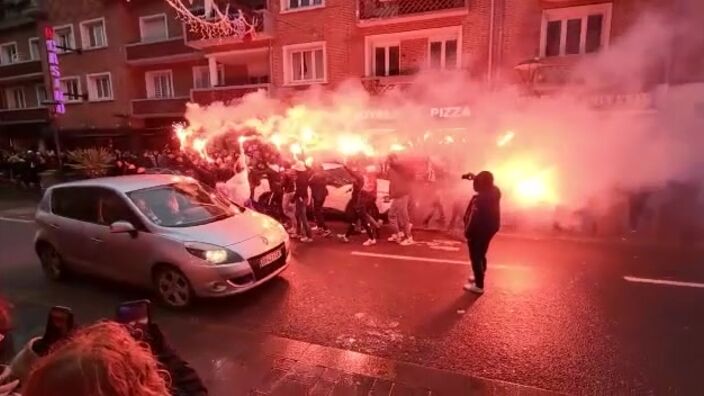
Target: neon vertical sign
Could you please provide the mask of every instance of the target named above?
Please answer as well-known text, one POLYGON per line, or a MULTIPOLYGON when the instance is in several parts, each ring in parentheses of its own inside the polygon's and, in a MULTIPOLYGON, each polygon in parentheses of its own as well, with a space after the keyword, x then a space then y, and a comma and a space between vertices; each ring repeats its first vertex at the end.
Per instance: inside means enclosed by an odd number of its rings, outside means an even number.
POLYGON ((65 103, 64 94, 62 90, 60 81, 61 75, 56 46, 54 39, 54 31, 53 27, 48 26, 44 28, 44 35, 47 54, 47 62, 49 67, 50 79, 50 83, 53 100, 53 112, 56 114, 65 114, 65 103))

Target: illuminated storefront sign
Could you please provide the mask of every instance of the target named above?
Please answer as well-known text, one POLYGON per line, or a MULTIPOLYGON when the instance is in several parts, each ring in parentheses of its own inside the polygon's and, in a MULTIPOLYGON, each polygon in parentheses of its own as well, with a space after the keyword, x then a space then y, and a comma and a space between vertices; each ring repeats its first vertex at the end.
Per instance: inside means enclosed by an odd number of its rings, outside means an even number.
POLYGON ((61 75, 55 41, 54 40, 54 31, 52 27, 47 26, 44 30, 44 35, 47 54, 47 60, 50 76, 50 86, 53 100, 52 102, 53 114, 65 114, 65 105, 64 94, 61 87, 60 81, 61 75))
MULTIPOLYGON (((465 118, 471 116, 471 109, 467 106, 448 106, 446 107, 434 107, 426 108, 427 114, 432 118, 465 118)), ((368 110, 363 112, 358 116, 362 119, 387 120, 395 120, 399 119, 401 115, 401 111, 388 109, 376 109, 374 110, 368 110)))

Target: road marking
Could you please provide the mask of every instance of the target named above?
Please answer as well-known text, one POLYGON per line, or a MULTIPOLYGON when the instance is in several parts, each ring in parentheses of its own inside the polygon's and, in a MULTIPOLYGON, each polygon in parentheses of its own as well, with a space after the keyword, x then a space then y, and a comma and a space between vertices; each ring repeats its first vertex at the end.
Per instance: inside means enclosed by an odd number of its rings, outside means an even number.
POLYGON ((680 281, 660 280, 658 279, 642 278, 630 276, 624 276, 623 278, 627 281, 631 282, 640 283, 645 283, 663 285, 685 287, 704 288, 704 283, 686 282, 680 281))
MULTIPOLYGON (((471 264, 469 261, 459 260, 444 259, 424 257, 414 256, 398 255, 377 253, 357 251, 352 251, 351 255, 357 256, 361 256, 392 259, 410 261, 433 262, 443 263, 468 266, 471 264)), ((518 268, 518 266, 508 265, 502 265, 491 265, 490 268, 501 268, 505 269, 512 268, 518 268)))
POLYGON ((6 217, 1 217, 0 215, 0 221, 14 222, 19 223, 30 224, 36 222, 33 220, 21 219, 6 217))

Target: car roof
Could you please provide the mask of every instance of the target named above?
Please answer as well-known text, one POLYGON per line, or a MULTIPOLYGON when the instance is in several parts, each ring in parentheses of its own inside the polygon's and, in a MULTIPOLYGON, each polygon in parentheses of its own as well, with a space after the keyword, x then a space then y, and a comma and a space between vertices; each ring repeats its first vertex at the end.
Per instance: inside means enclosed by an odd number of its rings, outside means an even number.
POLYGON ((175 182, 188 180, 193 181, 191 177, 165 174, 141 174, 139 175, 132 175, 109 177, 88 179, 63 183, 52 186, 52 188, 73 187, 107 187, 125 193, 143 189, 155 187, 163 185, 171 184, 175 182))

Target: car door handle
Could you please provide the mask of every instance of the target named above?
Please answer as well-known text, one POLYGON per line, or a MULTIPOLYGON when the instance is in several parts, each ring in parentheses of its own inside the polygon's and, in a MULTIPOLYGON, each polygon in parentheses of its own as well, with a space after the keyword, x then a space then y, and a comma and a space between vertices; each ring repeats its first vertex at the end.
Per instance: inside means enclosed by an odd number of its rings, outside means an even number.
POLYGON ((103 241, 103 240, 98 238, 92 237, 90 239, 95 242, 98 243, 102 243, 103 241))

